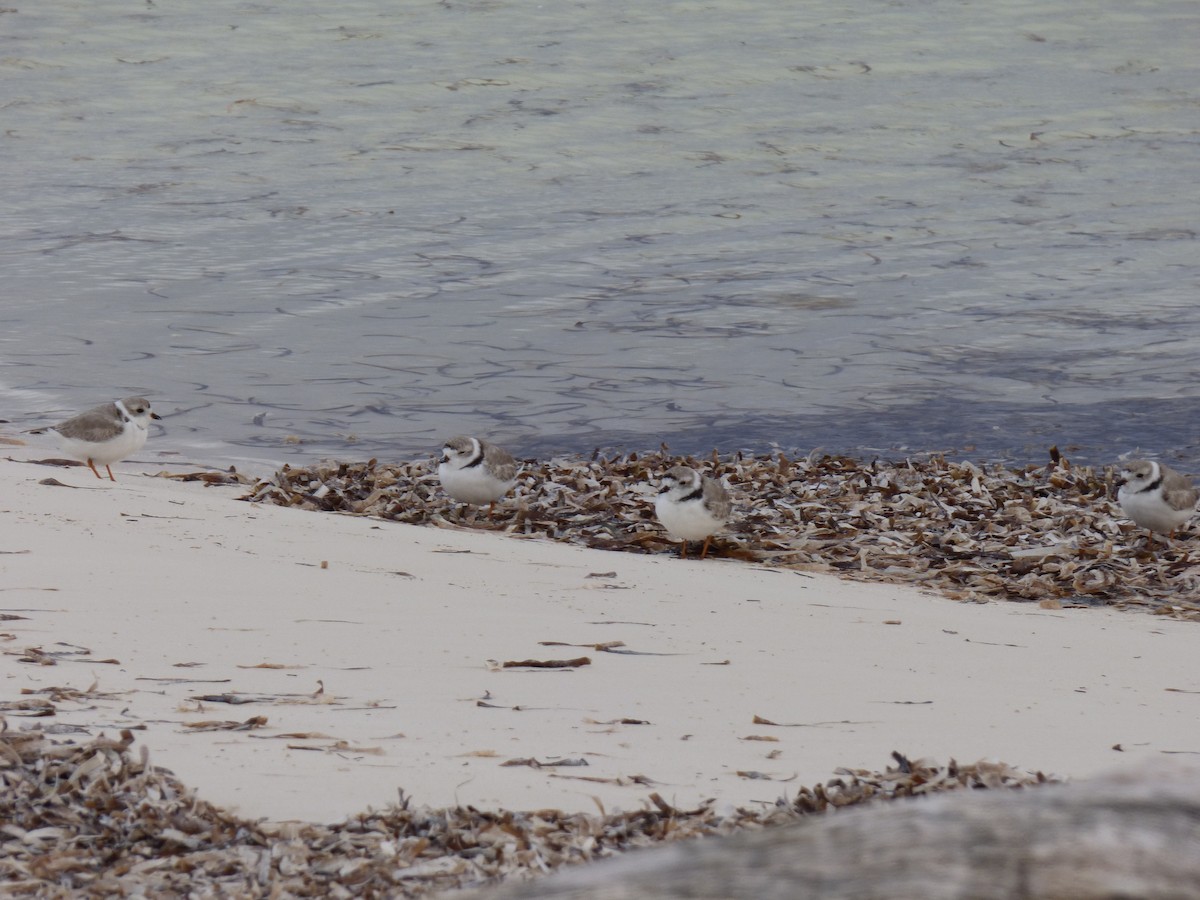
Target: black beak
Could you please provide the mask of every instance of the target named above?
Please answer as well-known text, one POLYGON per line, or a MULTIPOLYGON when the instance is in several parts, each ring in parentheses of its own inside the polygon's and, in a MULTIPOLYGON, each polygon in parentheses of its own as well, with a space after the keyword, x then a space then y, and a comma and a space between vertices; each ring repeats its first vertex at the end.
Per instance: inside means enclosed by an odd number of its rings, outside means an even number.
POLYGON ((157 413, 151 412, 150 415, 151 419, 157 420, 161 420, 162 416, 158 415, 157 413))
POLYGON ((442 454, 439 458, 439 463, 444 464, 448 463, 450 460, 449 454, 442 454))

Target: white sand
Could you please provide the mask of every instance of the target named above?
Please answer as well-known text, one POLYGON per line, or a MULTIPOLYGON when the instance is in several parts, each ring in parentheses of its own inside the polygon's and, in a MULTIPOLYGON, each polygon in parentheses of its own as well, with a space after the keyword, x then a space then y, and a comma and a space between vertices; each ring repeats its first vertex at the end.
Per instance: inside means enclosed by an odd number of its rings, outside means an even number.
POLYGON ((21 700, 23 690, 95 687, 109 697, 57 702, 58 716, 33 720, 6 713, 9 728, 70 723, 113 734, 129 726, 157 761, 212 801, 247 816, 331 822, 394 801, 401 788, 419 804, 581 810, 637 808, 652 790, 682 807, 713 796, 723 805, 765 802, 831 776, 836 766, 883 768, 892 749, 941 761, 990 759, 1075 777, 1169 752, 1200 753, 1200 684, 1197 624, 1106 610, 1046 610, 1022 604, 961 604, 904 587, 870 585, 737 563, 617 554, 466 530, 439 530, 236 502, 241 491, 144 477, 158 467, 129 461, 114 467, 120 482, 99 481, 88 471, 0 460, 0 611, 28 617, 0 623, 0 701, 21 700), (592 663, 574 670, 493 670, 488 661, 579 657, 592 663), (91 649, 52 666, 20 661, 26 647, 61 650, 58 641, 91 649), (194 733, 185 723, 267 717, 255 731, 194 733), (294 696, 237 706, 190 699, 201 693, 294 696), (623 641, 632 655, 538 644, 623 641), (516 758, 587 760, 587 767, 501 766, 516 758), (786 727, 754 724, 756 714, 786 727), (47 477, 75 487, 39 485, 47 477))

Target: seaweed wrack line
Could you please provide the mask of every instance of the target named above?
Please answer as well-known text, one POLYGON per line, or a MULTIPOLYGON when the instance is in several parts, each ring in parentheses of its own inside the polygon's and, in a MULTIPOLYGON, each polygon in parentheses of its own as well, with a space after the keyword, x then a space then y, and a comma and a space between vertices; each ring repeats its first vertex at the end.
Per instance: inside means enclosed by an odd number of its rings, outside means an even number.
POLYGON ((1194 558, 1186 534, 1166 548, 1151 549, 1113 501, 1113 469, 1072 465, 1061 457, 1045 465, 1016 468, 949 460, 942 456, 896 461, 864 461, 821 454, 792 460, 782 454, 681 459, 656 452, 589 459, 562 457, 525 463, 513 496, 486 522, 471 519, 441 493, 432 463, 328 462, 283 470, 253 486, 243 499, 425 525, 456 528, 466 522, 477 527, 619 551, 664 554, 674 546, 653 517, 653 479, 679 461, 725 481, 736 503, 732 524, 715 543, 715 555, 786 569, 832 571, 851 578, 912 584, 964 601, 1008 600, 1041 602, 1050 605, 1140 608, 1181 618, 1200 619, 1200 558, 1194 558))
POLYGON ((42 731, 9 732, 0 716, 0 886, 6 896, 72 897, 84 892, 89 896, 415 896, 521 878, 663 842, 777 825, 840 808, 947 791, 1031 787, 1059 780, 997 762, 942 765, 893 753, 895 764, 881 772, 839 768, 835 777, 775 802, 718 814, 710 802, 691 810, 675 808, 654 793, 639 811, 594 815, 547 810, 486 812, 473 807, 417 808, 404 798, 382 811, 371 810, 332 825, 295 822, 273 823, 241 819, 201 799, 166 770, 152 765, 145 747, 135 756, 129 730, 115 740, 101 736, 85 743, 57 742, 42 731))

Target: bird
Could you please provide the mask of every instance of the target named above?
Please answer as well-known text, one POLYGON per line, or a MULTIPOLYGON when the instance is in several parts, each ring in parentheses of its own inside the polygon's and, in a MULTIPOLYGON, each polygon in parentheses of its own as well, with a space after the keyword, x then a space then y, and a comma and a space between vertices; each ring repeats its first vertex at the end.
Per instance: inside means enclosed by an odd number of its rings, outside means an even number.
POLYGON ((447 441, 443 447, 437 471, 443 488, 454 500, 475 505, 489 504, 489 517, 493 515, 495 503, 507 494, 516 483, 517 463, 507 451, 485 440, 466 436, 457 436, 447 441))
POLYGON ((150 402, 142 396, 133 396, 97 406, 56 425, 30 430, 31 434, 55 433, 62 452, 71 457, 85 462, 97 477, 103 479, 95 464, 103 464, 111 481, 115 481, 110 464, 128 457, 142 448, 147 440, 150 419, 158 420, 162 417, 152 411, 150 402))
POLYGON ((1159 462, 1146 460, 1135 460, 1126 464, 1119 473, 1121 485, 1118 491, 1118 502, 1123 512, 1139 526, 1149 530, 1151 542, 1154 532, 1167 534, 1169 539, 1174 537, 1175 530, 1185 525, 1194 514, 1197 501, 1200 497, 1189 478, 1159 462))
POLYGON ((663 475, 655 506, 657 517, 670 534, 681 541, 680 556, 686 559, 687 541, 704 540, 699 559, 706 558, 712 536, 731 520, 732 504, 727 491, 721 483, 711 478, 703 476, 692 468, 680 465, 671 468, 663 475))

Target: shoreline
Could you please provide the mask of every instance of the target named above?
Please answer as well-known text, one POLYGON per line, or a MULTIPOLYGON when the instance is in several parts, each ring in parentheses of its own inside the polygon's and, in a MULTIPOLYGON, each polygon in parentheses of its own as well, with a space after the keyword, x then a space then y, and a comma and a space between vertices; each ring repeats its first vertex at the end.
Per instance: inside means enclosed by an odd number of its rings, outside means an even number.
MULTIPOLYGON (((154 759, 210 802, 249 818, 331 822, 397 801, 399 790, 421 806, 594 811, 640 808, 654 792, 681 809, 714 797, 718 807, 770 803, 843 767, 878 768, 894 749, 914 758, 991 759, 1074 779, 1162 754, 1200 752, 1200 730, 1194 725, 1192 623, 1106 609, 1043 609, 1032 604, 956 602, 907 586, 768 568, 736 560, 682 561, 671 556, 622 554, 455 528, 422 528, 358 516, 324 516, 234 499, 245 488, 205 487, 136 474, 157 465, 124 462, 115 485, 97 482, 86 469, 53 469, 7 459, 0 462, 5 529, 0 612, 24 617, 0 622, 4 701, 46 701, 55 715, 36 719, 114 734, 129 727, 154 759), (580 659, 590 662, 563 669, 504 666, 504 662, 580 659), (238 730, 207 730, 198 723, 244 723, 265 720, 238 730)), ((11 708, 1 711, 12 730, 31 724, 11 708)))

